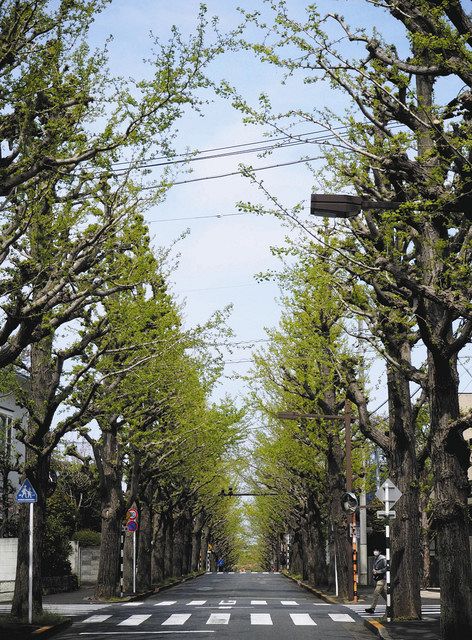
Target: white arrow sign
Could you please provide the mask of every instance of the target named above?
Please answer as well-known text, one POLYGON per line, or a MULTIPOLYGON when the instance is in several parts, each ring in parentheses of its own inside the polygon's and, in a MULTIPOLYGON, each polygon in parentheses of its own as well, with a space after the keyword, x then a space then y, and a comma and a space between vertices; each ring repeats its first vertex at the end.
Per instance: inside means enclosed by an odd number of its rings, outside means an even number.
POLYGON ((384 503, 388 500, 389 507, 393 506, 399 499, 402 495, 402 493, 391 480, 387 479, 381 486, 377 491, 375 495, 384 503))

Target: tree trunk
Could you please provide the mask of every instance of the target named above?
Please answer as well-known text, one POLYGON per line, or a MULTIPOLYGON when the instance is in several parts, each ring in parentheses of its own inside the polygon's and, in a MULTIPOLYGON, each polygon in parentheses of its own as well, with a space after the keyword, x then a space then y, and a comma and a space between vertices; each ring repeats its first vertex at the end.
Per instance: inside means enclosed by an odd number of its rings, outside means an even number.
POLYGON ((433 434, 431 452, 435 496, 433 514, 433 527, 436 531, 439 560, 439 575, 441 590, 441 632, 443 640, 453 640, 472 637, 472 572, 469 548, 469 523, 467 502, 470 490, 467 473, 470 462, 470 449, 459 431, 450 429, 451 422, 459 418, 458 385, 458 377, 454 359, 436 353, 429 356, 429 367, 431 398, 431 428, 433 434))
POLYGON ((151 563, 152 547, 151 543, 152 537, 152 530, 151 523, 152 523, 150 506, 146 501, 142 500, 139 506, 139 530, 137 554, 137 570, 136 583, 138 592, 143 592, 148 591, 151 587, 151 563))
POLYGON ((422 499, 421 519, 422 553, 423 564, 422 567, 422 588, 427 590, 431 585, 431 569, 430 546, 431 537, 430 536, 430 529, 426 507, 426 498, 422 499))
POLYGON ((165 543, 164 565, 164 569, 165 577, 169 577, 173 575, 173 562, 174 540, 174 521, 171 512, 166 512, 164 515, 165 543))
POLYGON ((209 541, 210 531, 208 526, 204 525, 202 532, 201 542, 200 557, 200 565, 202 569, 207 570, 207 558, 209 541))
POLYGON ((333 528, 334 551, 336 555, 339 595, 340 599, 353 600, 353 576, 352 547, 348 532, 348 524, 346 515, 342 508, 342 498, 345 492, 345 475, 343 467, 344 458, 338 436, 331 432, 328 438, 328 450, 327 454, 328 470, 328 490, 330 498, 329 507, 329 521, 333 528))
MULTIPOLYGON (((393 617, 403 619, 421 619, 421 600, 420 593, 421 559, 420 528, 418 524, 420 515, 419 504, 419 474, 416 451, 416 428, 412 414, 409 381, 403 373, 389 364, 387 370, 389 409, 390 444, 387 457, 390 478, 404 494, 395 505, 396 518, 391 521, 391 541, 392 595, 393 617)), ((404 342, 404 359, 409 359, 409 344, 404 342)))
POLYGON ((101 506, 101 539, 98 576, 95 591, 95 597, 99 599, 103 598, 107 599, 116 595, 116 591, 119 579, 120 543, 122 520, 124 516, 124 503, 122 491, 122 467, 115 425, 112 421, 112 424, 103 428, 101 442, 94 446, 95 459, 99 473, 101 506))
POLYGON ((192 539, 191 562, 191 571, 194 572, 199 570, 202 565, 200 564, 202 541, 202 532, 203 528, 204 516, 202 509, 197 515, 194 522, 192 530, 192 539))
POLYGON ((303 570, 303 564, 301 551, 300 546, 300 541, 301 533, 299 529, 294 531, 292 537, 290 559, 290 573, 297 575, 302 574, 303 570))
POLYGON ((166 534, 164 521, 164 517, 160 514, 155 513, 153 520, 153 544, 152 551, 151 574, 152 584, 154 585, 162 583, 165 578, 165 569, 164 565, 165 553, 165 542, 166 534))
POLYGON ((123 553, 123 588, 125 594, 133 593, 133 538, 136 533, 127 531, 125 534, 124 548, 123 553))
POLYGON ((172 575, 174 577, 179 577, 183 575, 184 554, 185 540, 185 530, 186 522, 184 513, 180 513, 175 519, 173 527, 174 534, 173 541, 173 548, 172 575))

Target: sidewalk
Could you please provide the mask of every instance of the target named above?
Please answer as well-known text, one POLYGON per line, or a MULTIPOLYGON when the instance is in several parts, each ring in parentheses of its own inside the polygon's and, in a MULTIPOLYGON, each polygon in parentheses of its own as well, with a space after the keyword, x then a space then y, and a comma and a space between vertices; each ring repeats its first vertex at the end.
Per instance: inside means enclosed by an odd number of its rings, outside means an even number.
MULTIPOLYGON (((384 640, 440 640, 440 617, 427 612, 440 606, 440 593, 438 589, 421 590, 421 598, 423 614, 423 619, 419 621, 391 622, 387 623, 384 617, 371 617, 364 613, 364 608, 369 608, 374 588, 373 586, 366 586, 358 585, 358 602, 356 607, 357 611, 364 619, 364 625, 378 637, 384 640)), ((332 591, 323 591, 301 582, 296 582, 327 602, 339 602, 348 606, 356 606, 351 602, 339 600, 332 591)), ((382 598, 380 603, 384 604, 382 598)))

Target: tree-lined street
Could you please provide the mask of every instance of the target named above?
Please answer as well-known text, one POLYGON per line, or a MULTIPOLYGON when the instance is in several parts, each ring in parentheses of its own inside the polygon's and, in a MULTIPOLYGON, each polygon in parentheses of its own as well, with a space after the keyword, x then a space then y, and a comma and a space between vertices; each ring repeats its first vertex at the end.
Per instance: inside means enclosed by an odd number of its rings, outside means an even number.
POLYGON ((335 638, 341 640, 364 640, 371 637, 371 633, 364 628, 361 620, 356 613, 343 606, 327 604, 313 596, 279 574, 259 573, 213 573, 171 589, 143 601, 111 606, 75 620, 72 630, 61 633, 57 637, 62 639, 82 637, 103 637, 124 634, 134 639, 145 634, 164 635, 173 639, 194 633, 199 637, 240 639, 261 638, 299 638, 303 640, 310 638, 335 638))
POLYGON ((472 336, 472 11, 462 0, 267 0, 194 6, 185 0, 164 7, 149 0, 6 0, 0 3, 0 507, 0 594, 9 604, 10 616, 0 618, 0 632, 15 628, 27 638, 49 620, 43 597, 93 584, 93 604, 111 608, 74 624, 81 635, 191 633, 267 637, 270 632, 353 638, 364 632, 359 617, 372 617, 372 628, 421 634, 434 613, 434 635, 443 640, 464 640, 472 635, 472 402, 470 365, 472 336), (332 602, 316 602, 281 576, 283 571, 332 602), (189 577, 196 581, 174 588, 175 600, 160 601, 160 588, 189 577), (124 597, 157 593, 143 602, 124 602, 124 597), (365 597, 375 587, 387 607, 365 597), (425 608, 425 590, 439 601, 425 608))

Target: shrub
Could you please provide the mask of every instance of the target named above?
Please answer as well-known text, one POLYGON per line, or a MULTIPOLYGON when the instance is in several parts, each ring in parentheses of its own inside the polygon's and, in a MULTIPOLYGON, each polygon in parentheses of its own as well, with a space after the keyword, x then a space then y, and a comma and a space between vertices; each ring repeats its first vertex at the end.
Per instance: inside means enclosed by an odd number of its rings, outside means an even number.
POLYGON ((84 529, 76 532, 73 537, 74 540, 79 542, 81 547, 92 547, 100 545, 101 536, 99 532, 93 531, 88 529, 84 529))

